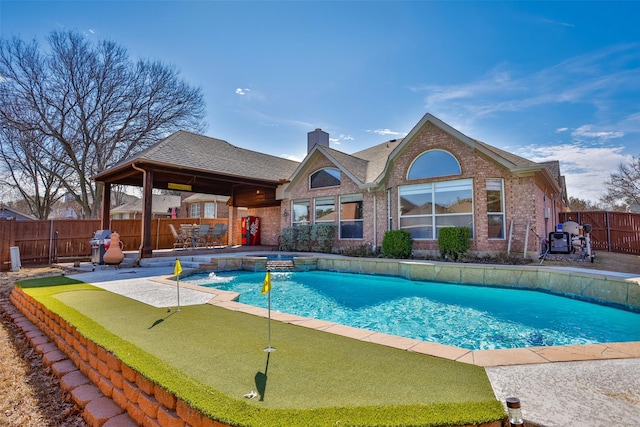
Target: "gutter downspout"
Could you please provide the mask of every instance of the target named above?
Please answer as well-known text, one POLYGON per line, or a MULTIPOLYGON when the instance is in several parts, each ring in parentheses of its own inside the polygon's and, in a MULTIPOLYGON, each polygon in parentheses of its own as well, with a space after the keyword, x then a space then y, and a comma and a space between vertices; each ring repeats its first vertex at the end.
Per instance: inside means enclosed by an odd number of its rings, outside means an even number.
POLYGON ((145 228, 144 211, 144 186, 146 182, 146 171, 143 169, 136 166, 134 162, 131 165, 133 169, 137 170, 143 174, 143 204, 142 202, 143 210, 143 214, 141 220, 141 243, 139 249, 138 257, 136 262, 139 267, 141 261, 144 243, 145 228))

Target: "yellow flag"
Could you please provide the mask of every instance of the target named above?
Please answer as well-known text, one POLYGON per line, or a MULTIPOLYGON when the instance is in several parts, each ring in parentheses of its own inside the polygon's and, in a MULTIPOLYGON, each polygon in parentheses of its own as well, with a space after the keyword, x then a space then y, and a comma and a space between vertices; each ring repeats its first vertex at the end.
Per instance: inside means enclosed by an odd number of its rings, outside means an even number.
POLYGON ((182 270, 182 268, 179 259, 176 259, 176 261, 174 269, 174 275, 177 276, 181 274, 182 270))
POLYGON ((271 291, 271 284, 270 275, 270 271, 267 271, 263 284, 262 289, 262 295, 266 295, 264 294, 271 291))

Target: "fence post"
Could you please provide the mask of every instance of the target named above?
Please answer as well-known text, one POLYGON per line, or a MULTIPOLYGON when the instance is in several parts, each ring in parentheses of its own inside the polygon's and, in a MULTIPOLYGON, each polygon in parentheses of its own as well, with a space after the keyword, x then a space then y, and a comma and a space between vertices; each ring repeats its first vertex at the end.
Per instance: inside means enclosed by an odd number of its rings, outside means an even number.
POLYGON ((609 211, 606 211, 605 219, 607 234, 607 251, 611 253, 611 234, 610 215, 609 211))

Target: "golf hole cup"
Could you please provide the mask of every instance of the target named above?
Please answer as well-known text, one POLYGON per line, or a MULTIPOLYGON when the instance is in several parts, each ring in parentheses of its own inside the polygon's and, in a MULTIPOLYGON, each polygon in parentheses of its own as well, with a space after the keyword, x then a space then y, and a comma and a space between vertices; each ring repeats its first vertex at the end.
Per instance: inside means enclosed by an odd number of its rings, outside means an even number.
POLYGON ((508 416, 511 427, 524 426, 524 421, 522 416, 520 400, 515 397, 510 397, 506 399, 508 416))

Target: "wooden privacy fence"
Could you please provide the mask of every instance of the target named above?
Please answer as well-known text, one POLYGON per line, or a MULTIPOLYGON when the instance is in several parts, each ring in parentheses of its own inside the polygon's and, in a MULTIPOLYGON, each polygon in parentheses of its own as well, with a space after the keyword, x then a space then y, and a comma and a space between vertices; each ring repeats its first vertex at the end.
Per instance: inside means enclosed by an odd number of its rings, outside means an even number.
POLYGON ((640 255, 640 214, 619 212, 593 211, 585 211, 581 212, 564 212, 559 214, 559 222, 562 223, 569 221, 574 221, 581 225, 588 224, 592 226, 591 236, 592 248, 595 250, 605 250, 609 252, 615 252, 640 255))
MULTIPOLYGON (((10 247, 15 246, 19 248, 21 264, 26 265, 42 265, 77 259, 86 259, 91 257, 91 240, 95 232, 101 228, 101 220, 58 220, 26 221, 6 220, 0 222, 0 269, 5 271, 11 268, 10 247)), ((224 218, 218 219, 203 218, 163 219, 152 219, 151 226, 152 249, 173 249, 174 238, 168 224, 173 224, 178 231, 182 223, 208 223, 212 225, 221 222, 227 224, 228 220, 224 218)), ((110 230, 118 232, 121 240, 125 245, 124 250, 138 250, 141 243, 141 219, 119 219, 111 221, 110 230)))

